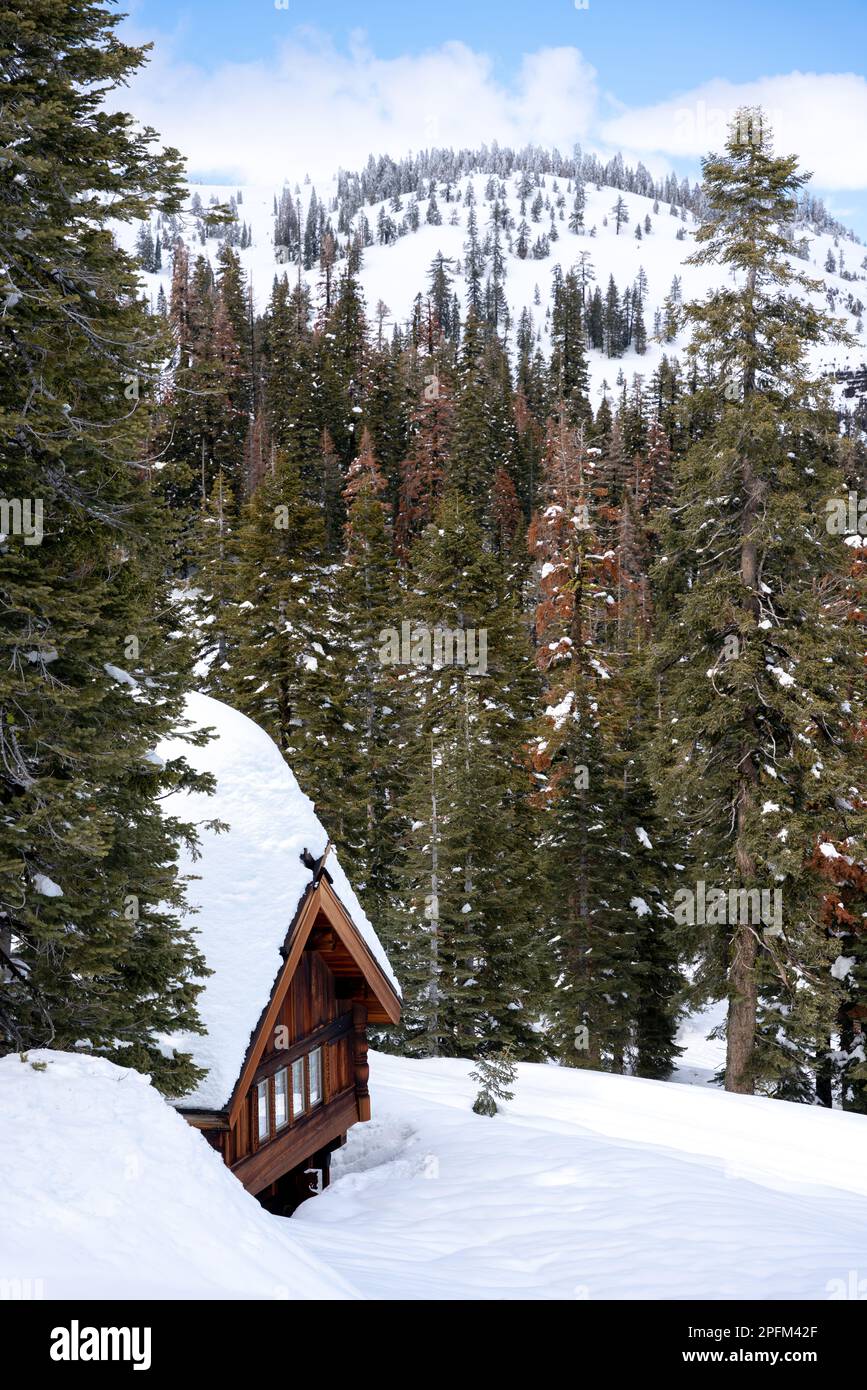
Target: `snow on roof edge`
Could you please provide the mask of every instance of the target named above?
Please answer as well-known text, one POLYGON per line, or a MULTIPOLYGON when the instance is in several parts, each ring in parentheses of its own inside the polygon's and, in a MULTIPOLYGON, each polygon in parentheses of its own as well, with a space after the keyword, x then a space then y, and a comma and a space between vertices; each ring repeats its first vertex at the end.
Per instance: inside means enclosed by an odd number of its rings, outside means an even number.
MULTIPOLYGON (((200 826, 200 857, 195 861, 183 847, 179 859, 181 872, 192 876, 187 891, 199 947, 213 973, 205 979, 197 1004, 206 1034, 178 1033, 162 1038, 163 1046, 190 1053, 195 1063, 209 1073, 192 1092, 177 1101, 183 1109, 222 1110, 229 1103, 252 1038, 282 965, 281 950, 312 876, 300 856, 305 849, 319 859, 329 839, 310 802, 270 736, 244 714, 209 696, 194 692, 186 698, 184 716, 194 729, 212 728, 215 732, 209 743, 197 748, 176 735, 163 741, 156 752, 166 761, 182 756, 198 771, 212 773, 218 785, 213 796, 181 791, 169 795, 162 804, 166 814, 197 823, 217 819, 230 825, 223 834, 200 826)), ((334 891, 372 957, 399 998, 401 991, 385 952, 334 851, 326 862, 334 891)))

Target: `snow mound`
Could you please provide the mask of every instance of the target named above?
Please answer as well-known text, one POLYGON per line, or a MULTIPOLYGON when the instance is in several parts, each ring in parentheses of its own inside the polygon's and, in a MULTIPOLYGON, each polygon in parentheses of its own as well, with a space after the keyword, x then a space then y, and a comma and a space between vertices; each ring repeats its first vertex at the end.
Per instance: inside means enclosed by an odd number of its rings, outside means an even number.
POLYGON ((331 1187, 293 1217, 293 1233, 307 1251, 326 1258, 367 1297, 383 1299, 836 1299, 867 1264, 867 1172, 862 1158, 867 1119, 860 1115, 689 1086, 552 1066, 520 1064, 513 1098, 493 1119, 472 1114, 471 1062, 452 1059, 413 1060, 371 1053, 371 1087, 375 1102, 376 1131, 358 1125, 334 1159, 331 1187))
POLYGON ((42 1050, 0 1059, 0 1173, 0 1288, 28 1281, 46 1298, 180 1298, 328 1299, 357 1297, 353 1288, 291 1239, 289 1223, 266 1213, 225 1166, 204 1138, 167 1104, 142 1075, 99 1058, 42 1050))
MULTIPOLYGON (((200 830, 200 858, 181 853, 181 872, 193 876, 187 892, 199 945, 213 974, 206 978, 197 1006, 207 1034, 175 1034, 166 1043, 190 1054, 209 1073, 196 1090, 182 1099, 183 1108, 221 1109, 227 1104, 243 1063, 247 1047, 282 964, 280 950, 312 874, 299 857, 305 848, 317 858, 324 852, 328 838, 310 799, 303 793, 272 738, 238 710, 196 692, 186 697, 185 716, 196 729, 212 728, 217 732, 208 744, 197 748, 177 737, 161 742, 156 753, 165 761, 183 756, 197 771, 212 773, 218 786, 214 795, 178 792, 163 801, 166 814, 199 823, 216 820, 229 824, 229 831, 200 830)), ((379 966, 399 994, 399 989, 384 951, 333 851, 327 862, 334 889, 379 966)))

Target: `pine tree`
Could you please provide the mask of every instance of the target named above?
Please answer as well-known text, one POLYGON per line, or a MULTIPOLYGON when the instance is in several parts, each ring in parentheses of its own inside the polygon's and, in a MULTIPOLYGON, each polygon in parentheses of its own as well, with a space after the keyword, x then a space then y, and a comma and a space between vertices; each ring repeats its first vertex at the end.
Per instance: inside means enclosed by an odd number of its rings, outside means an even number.
POLYGON ((552 389, 557 399, 565 403, 570 421, 575 424, 588 417, 590 408, 587 396, 588 382, 583 323, 583 309, 578 279, 574 271, 569 271, 565 277, 555 282, 551 321, 551 357, 550 368, 552 389))
POLYGON ((517 1078, 517 1067, 512 1056, 511 1048, 508 1046, 500 1051, 483 1055, 477 1061, 475 1069, 469 1073, 470 1079, 478 1083, 480 1088, 472 1108, 474 1113, 492 1118, 499 1110, 498 1102, 510 1101, 515 1094, 511 1089, 517 1078))
POLYGON ((399 552, 406 557, 412 541, 430 522, 439 499, 450 454, 454 412, 453 388, 449 368, 435 359, 427 359, 427 364, 436 369, 425 373, 424 384, 411 419, 409 450, 400 467, 400 485, 395 539, 399 552))
POLYGON ((492 209, 490 239, 490 273, 485 289, 485 316, 486 324, 493 334, 497 335, 501 330, 505 333, 509 326, 509 314, 505 291, 506 265, 501 236, 502 212, 499 202, 495 202, 492 209))
POLYGON ((621 355, 623 348, 623 318, 619 293, 613 275, 610 275, 605 298, 603 321, 603 339, 604 349, 608 357, 613 357, 621 355))
POLYGON ((757 113, 740 111, 724 152, 703 162, 708 213, 697 233, 696 264, 722 264, 738 278, 686 310, 694 329, 693 356, 702 375, 692 402, 705 423, 676 469, 675 515, 663 541, 665 564, 679 575, 680 595, 666 615, 657 665, 663 677, 664 709, 661 737, 669 804, 690 820, 690 843, 708 882, 736 892, 782 892, 782 911, 756 922, 755 899, 743 898, 732 920, 705 928, 704 955, 721 993, 728 993, 726 1088, 749 1093, 759 1084, 791 1099, 812 1095, 812 1067, 836 1015, 838 989, 830 971, 833 950, 821 923, 822 885, 809 866, 818 824, 833 840, 845 838, 850 789, 857 780, 852 735, 864 705, 857 656, 838 611, 850 598, 842 548, 826 527, 825 499, 841 495, 834 421, 824 389, 808 377, 806 351, 834 327, 792 288, 814 287, 788 264, 785 230, 796 214, 798 193, 805 180, 794 156, 774 157, 765 124, 761 139, 743 142, 738 134, 757 113))
POLYGON ((612 673, 599 639, 607 597, 617 577, 610 560, 595 542, 593 531, 593 469, 581 432, 570 429, 562 417, 550 426, 541 506, 528 531, 528 546, 537 570, 535 628, 537 661, 544 678, 543 707, 530 748, 544 825, 540 856, 544 865, 547 917, 553 957, 550 1035, 562 1062, 621 1070, 626 1063, 639 996, 639 938, 642 909, 636 907, 635 872, 623 839, 626 828, 621 792, 622 764, 617 739, 608 733, 602 711, 611 704, 612 673))
POLYGON ((584 186, 582 180, 576 180, 574 201, 568 224, 570 231, 579 235, 584 233, 584 212, 586 201, 584 186))
POLYGON ((155 254, 154 247, 154 240, 149 222, 142 224, 136 239, 136 251, 143 270, 153 272, 155 268, 154 259, 155 254))
POLYGON ((499 466, 509 467, 514 450, 515 438, 511 377, 505 351, 496 336, 485 338, 482 325, 471 313, 467 320, 458 366, 452 442, 446 477, 447 486, 462 493, 474 507, 480 520, 489 518, 493 480, 499 466))
POLYGON ((316 803, 328 831, 339 850, 354 843, 338 754, 345 740, 344 683, 339 679, 332 591, 333 577, 321 509, 305 497, 298 466, 276 452, 272 466, 243 512, 237 540, 236 596, 227 618, 229 658, 224 667, 210 669, 215 692, 265 728, 277 744, 306 794, 316 803))
POLYGON ((341 456, 347 460, 355 452, 361 431, 359 427, 369 383, 369 366, 370 354, 363 294, 357 272, 348 265, 341 274, 333 308, 324 325, 325 332, 320 337, 323 408, 326 413, 325 423, 330 430, 341 456))
POLYGON ((619 232, 621 226, 629 223, 629 214, 627 206, 623 198, 619 195, 611 211, 615 221, 616 236, 619 232))
POLYGON ((532 816, 522 750, 536 678, 518 605, 508 591, 502 566, 482 545, 482 534, 464 498, 450 491, 412 552, 413 578, 407 597, 406 639, 411 641, 408 665, 400 652, 406 706, 418 710, 407 737, 408 783, 402 808, 408 829, 398 871, 398 885, 387 936, 404 988, 403 1038, 410 1051, 473 1057, 483 1047, 512 1042, 521 1057, 539 1057, 541 1048, 534 1024, 542 996, 538 897, 534 885, 532 816))
POLYGON ((332 748, 342 764, 345 837, 348 841, 345 865, 372 921, 382 923, 394 884, 394 866, 402 827, 397 808, 402 793, 397 751, 401 741, 402 696, 395 668, 380 662, 381 633, 396 623, 400 604, 385 481, 374 457, 370 435, 364 431, 359 455, 349 467, 344 494, 346 512, 345 555, 337 577, 336 601, 342 638, 339 677, 347 683, 343 710, 346 733, 343 750, 332 748))
POLYGON ((586 321, 587 325, 587 333, 591 346, 600 351, 605 343, 605 310, 598 284, 590 298, 586 321))
POLYGON ((474 205, 471 205, 467 222, 467 241, 465 245, 465 276, 467 287, 467 312, 477 318, 481 317, 484 304, 483 293, 484 257, 479 243, 477 218, 474 205))
POLYGON ((582 308, 586 306, 589 288, 595 278, 595 272, 589 252, 582 251, 579 255, 574 271, 580 287, 582 308))
POLYGON ((309 290, 300 277, 291 292, 286 275, 275 281, 262 328, 262 353, 264 373, 263 403, 268 434, 275 447, 300 467, 305 484, 313 495, 318 494, 318 480, 313 463, 319 456, 323 431, 330 426, 322 400, 323 353, 310 328, 311 303, 309 290))
POLYGON ((123 114, 108 114, 103 101, 145 62, 145 51, 117 41, 119 17, 86 0, 75 6, 35 0, 0 16, 0 44, 7 56, 0 133, 5 154, 0 179, 0 225, 3 244, 0 391, 4 468, 4 538, 0 548, 3 660, 0 664, 0 797, 2 801, 0 916, 0 1049, 84 1047, 150 1073, 170 1095, 188 1091, 200 1075, 186 1054, 167 1055, 158 1036, 197 1028, 195 978, 204 967, 191 929, 180 921, 184 891, 177 872, 178 844, 194 838, 193 828, 161 815, 159 801, 169 789, 196 782, 181 759, 162 767, 152 751, 179 722, 191 658, 169 598, 168 518, 148 484, 147 416, 158 362, 169 353, 161 319, 148 315, 139 294, 139 265, 115 246, 110 227, 181 209, 180 158, 123 114))
POLYGON ((314 266, 319 256, 320 251, 324 217, 323 211, 317 199, 315 189, 312 189, 308 207, 303 240, 303 260, 304 268, 308 270, 314 266))

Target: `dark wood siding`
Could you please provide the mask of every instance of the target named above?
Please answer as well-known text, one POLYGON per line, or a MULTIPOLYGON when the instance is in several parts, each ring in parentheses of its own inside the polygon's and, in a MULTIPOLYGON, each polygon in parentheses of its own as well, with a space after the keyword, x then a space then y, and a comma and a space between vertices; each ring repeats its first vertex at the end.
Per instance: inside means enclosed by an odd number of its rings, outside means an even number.
MULTIPOLYGON (((256 1131, 256 1084, 318 1046, 323 1050, 323 1104, 315 1109, 328 1111, 333 1107, 344 1114, 346 1097, 355 1087, 351 1000, 337 996, 335 977, 316 950, 304 950, 256 1069, 246 1102, 241 1107, 227 1147, 227 1160, 232 1166, 265 1149, 275 1148, 297 1160, 297 1143, 289 1141, 288 1134, 297 1132, 299 1143, 305 1130, 318 1140, 324 1125, 330 1132, 333 1127, 326 1119, 322 1124, 311 1124, 314 1111, 302 1116, 281 1135, 260 1143, 256 1131)), ((273 1164, 270 1160, 266 1168, 271 1171, 273 1164)))
MULTIPOLYGON (((285 1045, 300 1041, 338 1016, 338 1002, 336 998, 334 977, 319 954, 313 951, 305 951, 300 958, 297 969, 279 1011, 274 1028, 267 1041, 263 1060, 273 1056, 276 1051, 285 1051, 285 1045), (278 1042, 283 1042, 282 1048, 274 1046, 278 1042)), ((346 1007, 341 1001, 340 1008, 346 1007)))
POLYGON ((359 1118, 355 1090, 346 1092, 328 1106, 317 1109, 296 1127, 283 1131, 280 1136, 251 1154, 246 1155, 233 1165, 233 1170, 250 1192, 259 1192, 286 1173, 308 1159, 325 1145, 343 1135, 359 1118))

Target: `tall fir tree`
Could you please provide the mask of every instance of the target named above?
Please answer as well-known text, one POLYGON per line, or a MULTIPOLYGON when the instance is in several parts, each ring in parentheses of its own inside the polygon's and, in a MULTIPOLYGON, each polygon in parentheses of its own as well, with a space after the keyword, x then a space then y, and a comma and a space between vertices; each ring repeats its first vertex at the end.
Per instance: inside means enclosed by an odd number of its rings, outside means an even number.
POLYGON ((159 1035, 197 1028, 195 978, 203 966, 192 929, 182 921, 183 887, 177 872, 178 844, 195 839, 192 827, 162 816, 158 801, 169 789, 197 782, 181 758, 161 766, 154 746, 179 723, 191 659, 168 594, 168 519, 149 485, 146 421, 158 362, 168 354, 163 321, 145 312, 135 262, 115 246, 110 225, 178 212, 182 201, 180 158, 124 114, 106 109, 105 98, 141 68, 147 53, 117 38, 118 17, 96 4, 36 0, 0 14, 0 46, 7 56, 0 133, 5 154, 0 175, 0 224, 4 246, 0 381, 5 493, 0 554, 3 659, 0 677, 0 800, 0 1049, 83 1047, 151 1073, 157 1086, 173 1095, 189 1090, 200 1075, 187 1056, 164 1049, 159 1035))
POLYGON ((536 681, 525 628, 499 562, 486 549, 468 503, 456 492, 446 493, 433 521, 414 546, 412 586, 407 595, 406 635, 410 651, 397 650, 398 632, 385 645, 404 666, 405 704, 416 711, 408 749, 405 812, 407 827, 388 935, 404 988, 403 1046, 430 1055, 476 1056, 483 1045, 512 1043, 519 1057, 539 1057, 542 1048, 536 1028, 543 995, 544 964, 541 935, 541 907, 535 886, 533 817, 522 753, 536 681))
POLYGON ((715 910, 704 931, 705 964, 728 999, 726 1088, 741 1093, 760 1088, 788 1098, 808 1098, 840 999, 832 968, 834 948, 822 925, 822 884, 811 864, 818 826, 833 840, 857 833, 858 817, 846 809, 859 776, 853 734, 863 714, 863 677, 858 654, 835 612, 848 592, 844 546, 827 531, 826 501, 842 492, 834 418, 823 386, 810 378, 805 359, 811 346, 836 330, 806 297, 791 292, 814 286, 790 265, 785 230, 796 214, 798 194, 805 181, 794 156, 774 156, 767 124, 745 109, 733 125, 724 153, 703 162, 707 215, 696 235, 695 264, 722 264, 736 278, 686 310, 694 331, 693 352, 700 375, 691 406, 703 413, 704 428, 676 467, 675 510, 659 565, 677 570, 680 592, 665 614, 658 663, 663 682, 662 750, 669 803, 689 819, 691 844, 703 879, 730 895, 726 913, 715 910), (782 894, 782 912, 756 912, 760 892, 782 894), (744 140, 745 127, 762 134, 744 140))
POLYGON ((337 848, 354 844, 350 807, 344 802, 339 752, 344 739, 346 689, 340 677, 333 595, 333 572, 321 509, 305 495, 298 466, 277 452, 271 468, 243 512, 236 542, 238 560, 234 570, 235 597, 226 617, 228 657, 220 667, 210 667, 213 692, 243 711, 269 732, 294 772, 303 791, 314 801, 337 848))
POLYGON ((599 546, 594 533, 593 462, 580 431, 573 431, 562 417, 549 428, 542 500, 527 537, 536 572, 535 634, 537 661, 544 678, 543 705, 529 749, 543 823, 540 847, 551 955, 550 1036, 559 1058, 568 1064, 621 1071, 640 1062, 648 1075, 666 1075, 672 1055, 671 987, 675 978, 656 849, 645 825, 635 818, 647 811, 649 796, 642 789, 624 732, 628 706, 622 681, 600 642, 604 615, 616 583, 616 557, 599 546))
POLYGON ((344 772, 344 800, 355 808, 347 820, 356 837, 348 847, 346 867, 372 921, 378 926, 386 919, 387 905, 394 888, 395 863, 402 826, 398 809, 402 798, 402 692, 396 668, 379 660, 383 631, 397 623, 401 601, 391 530, 391 508, 386 499, 386 484, 373 452, 370 434, 363 433, 360 452, 349 468, 344 494, 346 512, 344 560, 338 572, 335 598, 339 616, 341 652, 338 675, 346 681, 345 722, 347 735, 342 753, 335 747, 334 756, 340 756, 344 772))

